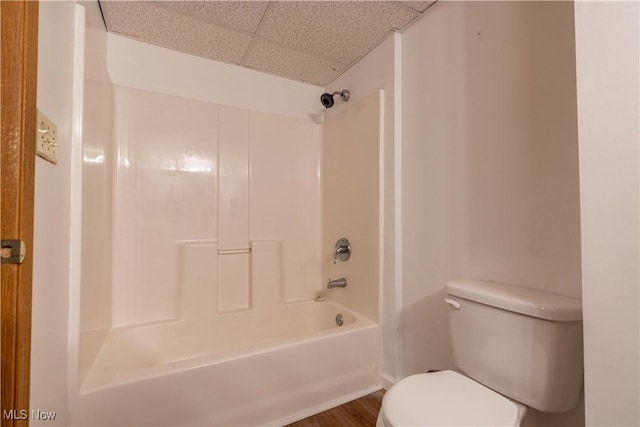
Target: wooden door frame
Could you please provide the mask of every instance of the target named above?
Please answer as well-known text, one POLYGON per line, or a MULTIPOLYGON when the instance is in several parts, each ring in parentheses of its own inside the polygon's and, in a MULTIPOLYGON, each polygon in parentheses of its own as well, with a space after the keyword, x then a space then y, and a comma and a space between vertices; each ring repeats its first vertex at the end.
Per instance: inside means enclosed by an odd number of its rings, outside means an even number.
POLYGON ((2 427, 28 425, 29 405, 32 283, 35 143, 38 27, 38 2, 29 0, 15 1, 0 1, 0 43, 1 47, 0 76, 0 111, 1 115, 0 138, 0 199, 1 213, 0 234, 3 239, 22 239, 27 248, 25 261, 19 265, 1 265, 0 312, 0 370, 2 427), (20 418, 27 413, 26 419, 20 418), (17 411, 6 417, 13 410, 17 411))

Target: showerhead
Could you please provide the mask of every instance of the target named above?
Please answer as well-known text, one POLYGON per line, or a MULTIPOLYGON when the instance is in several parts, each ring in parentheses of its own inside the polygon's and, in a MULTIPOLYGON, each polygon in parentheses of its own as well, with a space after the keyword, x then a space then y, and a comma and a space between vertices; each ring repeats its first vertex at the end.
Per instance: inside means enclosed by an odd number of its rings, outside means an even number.
POLYGON ((325 93, 321 95, 320 99, 322 104, 325 108, 329 108, 333 107, 334 103, 334 100, 332 95, 328 93, 325 93))
POLYGON ((349 100, 350 96, 350 92, 345 89, 345 90, 333 92, 332 94, 326 93, 322 94, 320 98, 322 104, 326 109, 333 107, 334 103, 334 95, 340 95, 340 98, 345 102, 349 100))

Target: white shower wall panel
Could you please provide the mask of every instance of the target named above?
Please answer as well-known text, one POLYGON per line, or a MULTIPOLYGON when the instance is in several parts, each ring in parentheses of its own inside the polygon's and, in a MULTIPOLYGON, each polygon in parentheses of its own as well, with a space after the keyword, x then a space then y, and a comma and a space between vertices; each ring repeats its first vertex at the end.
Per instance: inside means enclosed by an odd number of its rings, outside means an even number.
POLYGON ((181 240, 216 238, 216 185, 217 105, 208 103, 115 86, 115 134, 116 156, 114 206, 113 267, 113 326, 177 318, 178 274, 178 248, 174 242, 181 240))
POLYGON ((80 322, 83 330, 95 331, 100 330, 106 331, 111 326, 111 259, 112 207, 113 131, 112 127, 113 105, 113 88, 111 84, 88 79, 85 83, 84 124, 84 134, 82 152, 83 163, 82 168, 83 179, 82 190, 86 195, 83 200, 82 207, 83 212, 82 221, 82 259, 81 280, 84 285, 80 305, 80 322))
POLYGON ((320 264, 320 229, 321 225, 320 190, 320 158, 322 134, 322 126, 309 120, 303 120, 260 112, 250 112, 250 199, 251 203, 249 227, 251 239, 256 241, 271 240, 280 240, 282 265, 281 293, 283 303, 313 298, 314 294, 319 291, 322 283, 320 264))
POLYGON ((320 158, 321 126, 307 119, 293 118, 229 107, 201 101, 118 86, 114 86, 113 236, 112 245, 112 327, 197 316, 210 311, 219 313, 251 309, 254 305, 254 264, 262 265, 260 254, 249 252, 253 242, 271 242, 280 249, 275 252, 280 281, 264 284, 261 291, 276 294, 278 303, 311 299, 320 288, 320 158), (192 298, 194 286, 203 300, 186 306, 199 308, 188 314, 184 302, 192 298), (196 261, 191 256, 216 268, 194 268, 196 261), (247 251, 243 254, 227 254, 225 251, 247 251))
MULTIPOLYGON (((249 161, 249 111, 242 109, 220 106, 218 115, 219 123, 219 133, 218 156, 220 160, 218 193, 220 206, 219 231, 218 237, 220 250, 236 250, 248 248, 249 234, 249 179, 248 175, 249 161)), ((231 262, 230 265, 238 263, 231 262)))

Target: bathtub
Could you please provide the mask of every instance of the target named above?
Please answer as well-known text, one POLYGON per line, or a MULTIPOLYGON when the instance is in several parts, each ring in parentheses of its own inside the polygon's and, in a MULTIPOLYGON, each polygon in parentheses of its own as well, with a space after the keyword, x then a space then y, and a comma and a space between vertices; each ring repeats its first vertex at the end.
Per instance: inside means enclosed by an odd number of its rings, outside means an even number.
POLYGON ((85 376, 74 410, 73 425, 148 426, 284 425, 379 389, 381 342, 379 326, 374 322, 329 301, 309 301, 278 306, 277 313, 254 311, 226 314, 196 321, 176 321, 113 329, 107 335, 92 365, 85 376), (339 313, 343 314, 344 324, 338 327, 334 318, 339 313))

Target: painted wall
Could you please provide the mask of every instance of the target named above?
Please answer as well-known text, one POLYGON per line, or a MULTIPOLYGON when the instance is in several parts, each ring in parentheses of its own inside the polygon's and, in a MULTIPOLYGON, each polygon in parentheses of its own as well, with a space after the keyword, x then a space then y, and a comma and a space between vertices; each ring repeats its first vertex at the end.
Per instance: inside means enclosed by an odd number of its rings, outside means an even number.
POLYGON ((31 388, 31 409, 57 412, 55 421, 33 421, 30 425, 67 425, 67 337, 70 223, 71 140, 72 132, 72 94, 74 29, 75 19, 73 2, 41 2, 39 15, 37 108, 58 125, 58 165, 53 165, 37 157, 35 175, 34 250, 31 388))
POLYGON ((379 199, 381 216, 380 245, 382 252, 379 276, 381 280, 379 321, 383 332, 383 381, 387 388, 397 379, 398 349, 399 341, 398 337, 399 299, 397 295, 396 264, 396 201, 395 195, 397 182, 394 166, 397 134, 399 130, 394 124, 399 113, 399 101, 400 93, 394 89, 399 83, 399 49, 401 37, 400 33, 392 33, 378 46, 328 86, 327 91, 332 92, 344 89, 350 90, 351 98, 347 103, 337 102, 333 108, 326 111, 325 116, 328 121, 339 114, 351 104, 356 103, 382 89, 383 93, 381 132, 383 138, 382 159, 380 165, 380 176, 383 189, 379 199))
POLYGON ((640 425, 640 399, 639 244, 639 97, 640 8, 637 2, 575 2, 578 109, 582 232, 586 423, 593 426, 640 425))
MULTIPOLYGON (((403 303, 401 376, 433 369, 453 368, 444 286, 447 279, 466 278, 492 280, 580 298, 581 292, 580 233, 573 10, 571 2, 438 2, 422 18, 402 34, 402 297, 403 303)), ((533 424, 582 424, 580 408, 562 418, 536 419, 533 424)))

